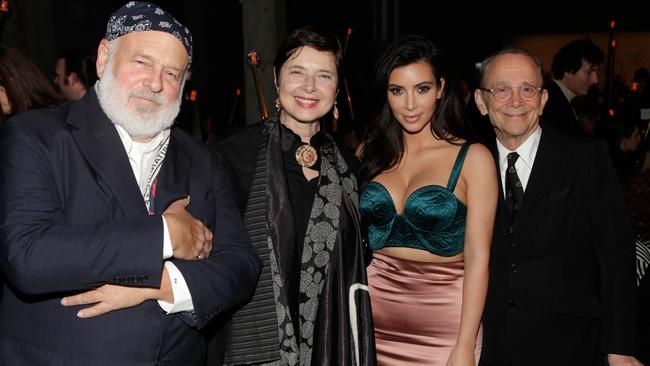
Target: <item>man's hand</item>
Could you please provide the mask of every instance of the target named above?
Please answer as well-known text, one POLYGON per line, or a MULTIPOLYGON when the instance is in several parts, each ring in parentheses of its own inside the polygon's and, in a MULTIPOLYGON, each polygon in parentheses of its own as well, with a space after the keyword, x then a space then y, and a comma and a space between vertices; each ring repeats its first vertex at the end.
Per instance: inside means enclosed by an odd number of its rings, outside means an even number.
POLYGON ((607 358, 609 366, 643 366, 643 364, 634 357, 632 356, 613 354, 607 354, 607 358))
POLYGON ((65 306, 86 305, 93 304, 95 305, 82 309, 76 315, 81 318, 89 318, 101 315, 115 310, 127 308, 138 305, 145 301, 150 299, 153 294, 154 289, 105 284, 98 288, 77 295, 66 297, 61 300, 61 304, 65 306))
POLYGON ((132 307, 140 304, 147 300, 162 300, 171 303, 175 302, 169 276, 167 270, 163 267, 161 282, 160 288, 138 287, 133 287, 109 284, 103 285, 96 289, 72 296, 65 297, 61 300, 61 304, 65 306, 88 305, 93 304, 95 305, 82 309, 76 315, 81 318, 92 318, 116 310, 132 307))
POLYGON ((174 202, 163 212, 168 228, 173 250, 173 257, 181 259, 200 259, 208 257, 212 248, 212 232, 200 221, 194 218, 186 209, 190 202, 189 195, 187 198, 181 199, 174 202))

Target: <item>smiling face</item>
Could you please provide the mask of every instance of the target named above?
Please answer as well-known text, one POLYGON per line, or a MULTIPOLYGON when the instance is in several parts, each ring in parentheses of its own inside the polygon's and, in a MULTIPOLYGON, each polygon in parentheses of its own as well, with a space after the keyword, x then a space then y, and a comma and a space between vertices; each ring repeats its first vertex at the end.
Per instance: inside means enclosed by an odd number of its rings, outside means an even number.
POLYGON ((165 32, 153 31, 132 32, 115 40, 114 49, 109 52, 108 41, 103 40, 98 51, 97 70, 100 77, 98 84, 98 96, 103 109, 114 123, 120 125, 133 137, 151 138, 171 125, 179 110, 181 94, 185 72, 188 62, 188 55, 183 45, 173 36, 165 32))
POLYGON ((300 49, 283 64, 276 76, 276 83, 278 90, 278 98, 281 106, 280 119, 290 129, 298 124, 309 124, 317 122, 327 113, 331 110, 334 105, 337 93, 338 79, 334 53, 326 51, 319 51, 309 46, 305 46, 300 49))
POLYGON ((418 62, 395 68, 389 75, 387 90, 387 97, 388 103, 395 118, 402 127, 405 133, 416 134, 424 130, 431 122, 436 107, 437 101, 441 96, 445 82, 443 78, 439 84, 429 64, 424 61, 418 62))
POLYGON ((539 119, 548 97, 547 91, 544 89, 533 98, 528 99, 522 98, 518 89, 523 83, 539 87, 542 83, 541 73, 533 60, 525 54, 503 54, 494 58, 489 65, 485 73, 481 87, 490 89, 500 85, 513 88, 512 97, 503 102, 497 101, 489 91, 479 89, 475 90, 475 100, 482 115, 488 115, 497 137, 502 144, 511 150, 515 150, 522 143, 539 127, 539 119))

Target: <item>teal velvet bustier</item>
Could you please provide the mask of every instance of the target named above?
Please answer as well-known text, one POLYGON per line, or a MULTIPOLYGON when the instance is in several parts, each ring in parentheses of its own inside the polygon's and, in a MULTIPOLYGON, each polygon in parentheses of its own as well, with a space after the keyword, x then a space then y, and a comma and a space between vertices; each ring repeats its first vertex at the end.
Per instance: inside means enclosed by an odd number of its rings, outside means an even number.
POLYGON ((364 189, 360 197, 360 210, 368 226, 368 237, 370 247, 375 250, 385 247, 403 247, 427 250, 434 254, 442 256, 452 256, 463 252, 467 207, 453 194, 469 145, 465 143, 460 150, 449 178, 447 187, 436 185, 428 185, 421 187, 412 193, 406 200, 403 214, 397 214, 392 198, 386 188, 378 182, 370 182, 364 189))

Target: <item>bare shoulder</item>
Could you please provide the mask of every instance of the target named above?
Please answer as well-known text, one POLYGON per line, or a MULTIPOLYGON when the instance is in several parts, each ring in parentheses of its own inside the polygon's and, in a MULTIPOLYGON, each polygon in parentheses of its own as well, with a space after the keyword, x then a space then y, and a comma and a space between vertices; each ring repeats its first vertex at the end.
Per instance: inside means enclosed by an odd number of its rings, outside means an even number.
POLYGON ((470 146, 465 159, 464 166, 461 174, 471 180, 475 178, 484 180, 485 174, 490 174, 496 177, 496 168, 493 156, 489 150, 482 143, 475 143, 470 146))
POLYGON ((489 166, 494 167, 494 159, 492 154, 486 146, 480 143, 475 143, 470 145, 466 158, 466 164, 477 165, 481 166, 486 164, 489 166))

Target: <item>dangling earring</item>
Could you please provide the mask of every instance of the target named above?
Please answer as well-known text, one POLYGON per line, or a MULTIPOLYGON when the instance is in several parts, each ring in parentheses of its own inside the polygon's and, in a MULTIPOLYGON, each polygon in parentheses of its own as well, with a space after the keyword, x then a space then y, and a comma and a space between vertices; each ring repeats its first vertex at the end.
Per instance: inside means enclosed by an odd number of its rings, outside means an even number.
POLYGON ((280 102, 278 97, 277 99, 276 97, 275 103, 275 107, 278 112, 280 112, 281 108, 280 102))
POLYGON ((339 118, 339 112, 337 106, 337 104, 336 100, 334 105, 333 112, 333 116, 335 120, 338 120, 339 118))

